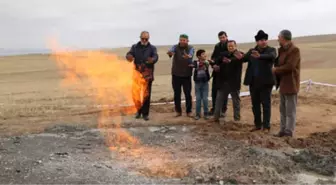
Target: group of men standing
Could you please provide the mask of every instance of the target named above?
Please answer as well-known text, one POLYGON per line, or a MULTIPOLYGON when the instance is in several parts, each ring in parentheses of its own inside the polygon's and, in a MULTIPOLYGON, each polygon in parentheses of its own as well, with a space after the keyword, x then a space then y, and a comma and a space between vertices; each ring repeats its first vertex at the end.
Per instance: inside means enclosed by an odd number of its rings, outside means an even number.
MULTIPOLYGON (((261 130, 269 132, 271 127, 271 96, 274 85, 280 92, 280 103, 281 125, 280 132, 275 135, 279 137, 288 136, 293 136, 294 129, 296 121, 296 112, 297 96, 300 86, 300 51, 292 42, 292 33, 288 30, 283 30, 279 33, 278 40, 280 47, 277 54, 276 49, 268 45, 268 35, 262 29, 255 35, 256 46, 245 53, 242 52, 237 49, 237 43, 233 40, 229 40, 226 32, 222 31, 218 33, 219 43, 216 44, 212 53, 211 59, 207 60, 206 51, 202 49, 195 52, 194 47, 189 44, 189 37, 185 34, 180 35, 179 39, 179 43, 170 48, 167 54, 172 60, 172 85, 174 93, 174 100, 176 117, 182 116, 181 97, 182 89, 184 93, 186 104, 186 113, 188 117, 192 117, 192 97, 191 93, 192 85, 192 76, 195 83, 196 105, 196 114, 195 119, 200 119, 201 115, 201 105, 203 101, 203 118, 207 119, 212 116, 211 122, 219 123, 220 117, 226 117, 228 96, 231 95, 234 113, 234 121, 239 122, 241 118, 240 111, 240 93, 243 64, 247 62, 247 67, 245 75, 244 84, 249 87, 251 98, 255 127, 250 131, 253 132, 261 130), (212 87, 211 91, 212 103, 212 108, 209 112, 208 105, 208 100, 209 82, 212 77, 212 87), (192 60, 196 52, 197 60, 192 60), (211 76, 209 70, 210 66, 213 70, 211 76)), ((139 102, 139 91, 133 91, 134 95, 135 104, 138 109, 136 116, 137 119, 143 117, 143 119, 148 120, 152 82, 154 79, 154 65, 159 59, 156 47, 149 42, 149 32, 143 31, 140 36, 140 41, 132 46, 130 51, 126 55, 127 60, 134 63, 137 71, 141 72, 147 83, 142 92, 145 94, 143 102, 139 102)), ((137 83, 136 78, 134 83, 137 83)))

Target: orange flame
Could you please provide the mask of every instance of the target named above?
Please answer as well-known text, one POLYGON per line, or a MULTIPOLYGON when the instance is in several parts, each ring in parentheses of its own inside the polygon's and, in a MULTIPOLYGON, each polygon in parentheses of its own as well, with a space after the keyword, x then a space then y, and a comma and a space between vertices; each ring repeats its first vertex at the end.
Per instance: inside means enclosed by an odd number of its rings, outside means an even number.
POLYGON ((65 86, 69 86, 80 83, 82 85, 84 85, 88 88, 82 88, 83 92, 89 94, 94 90, 95 103, 108 107, 100 112, 98 123, 98 128, 105 128, 111 126, 110 118, 112 113, 116 113, 113 117, 113 126, 120 129, 118 132, 107 134, 111 135, 107 137, 107 145, 112 148, 138 144, 138 140, 120 128, 121 122, 122 122, 121 115, 126 114, 134 113, 140 108, 141 104, 134 104, 134 101, 142 102, 143 97, 133 96, 131 95, 135 93, 140 94, 145 88, 146 82, 141 75, 135 68, 133 64, 124 60, 120 60, 117 56, 98 51, 72 51, 61 50, 54 41, 52 45, 53 52, 52 57, 56 62, 58 66, 61 70, 64 76, 63 82, 65 86))
POLYGON ((102 109, 99 115, 98 122, 98 128, 102 128, 111 127, 111 118, 115 129, 107 132, 106 128, 104 132, 106 143, 110 150, 117 151, 127 157, 138 158, 147 161, 145 169, 141 171, 146 175, 152 174, 158 176, 174 176, 181 177, 186 174, 186 169, 177 169, 177 165, 168 162, 170 157, 161 150, 156 150, 152 148, 144 147, 140 147, 140 143, 138 139, 132 136, 125 130, 121 128, 122 118, 122 114, 128 114, 135 113, 141 106, 146 86, 146 82, 142 76, 142 74, 137 71, 132 63, 120 59, 115 55, 97 51, 68 51, 60 49, 54 40, 51 44, 53 53, 52 57, 56 62, 64 77, 63 81, 63 85, 69 86, 80 85, 82 94, 91 94, 94 90, 94 100, 96 104, 102 105, 108 107, 107 109, 102 109), (133 94, 143 94, 142 96, 133 96, 133 94))

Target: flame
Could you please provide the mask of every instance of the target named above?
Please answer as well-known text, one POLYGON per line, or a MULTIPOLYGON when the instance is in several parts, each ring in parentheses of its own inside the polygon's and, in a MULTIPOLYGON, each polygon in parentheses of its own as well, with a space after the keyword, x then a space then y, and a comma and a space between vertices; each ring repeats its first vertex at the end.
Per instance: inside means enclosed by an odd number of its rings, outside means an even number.
POLYGON ((141 94, 146 87, 146 83, 141 74, 136 70, 133 63, 120 59, 115 55, 97 51, 69 51, 59 48, 57 42, 52 41, 52 54, 51 56, 56 62, 64 77, 61 85, 71 86, 79 83, 81 87, 87 87, 85 88, 81 88, 81 93, 86 94, 91 94, 94 90, 94 99, 95 103, 107 108, 101 110, 98 121, 98 128, 114 127, 118 129, 118 131, 113 133, 107 133, 106 141, 107 145, 111 148, 129 147, 131 145, 135 145, 139 144, 139 141, 124 130, 120 128, 122 121, 121 114, 133 114, 140 108, 141 104, 134 104, 135 101, 142 102, 143 96, 131 96, 135 93, 141 94), (111 125, 111 114, 114 114, 113 119, 111 125))
POLYGON ((106 53, 98 51, 69 51, 62 49, 58 46, 57 42, 53 40, 51 44, 52 53, 51 57, 57 64, 64 77, 62 83, 65 87, 79 85, 81 94, 93 94, 93 101, 97 104, 107 108, 101 110, 97 122, 100 129, 105 137, 106 144, 111 151, 116 151, 125 158, 139 158, 146 163, 140 171, 144 171, 145 175, 152 174, 158 176, 181 176, 186 173, 184 169, 180 170, 175 167, 171 162, 167 162, 171 157, 165 152, 153 148, 141 146, 140 141, 125 130, 121 128, 123 114, 131 114, 136 112, 141 106, 146 87, 146 82, 140 73, 136 70, 134 64, 127 61, 119 59, 116 55, 106 53), (132 96, 135 94, 144 94, 141 96, 132 96), (115 129, 104 129, 113 126, 115 129))

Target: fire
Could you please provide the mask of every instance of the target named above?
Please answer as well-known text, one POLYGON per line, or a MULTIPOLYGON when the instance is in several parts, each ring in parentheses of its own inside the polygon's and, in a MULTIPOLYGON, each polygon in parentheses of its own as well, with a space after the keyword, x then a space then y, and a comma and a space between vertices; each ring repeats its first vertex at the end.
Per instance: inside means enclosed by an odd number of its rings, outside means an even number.
POLYGON ((139 107, 135 107, 133 101, 132 93, 141 93, 146 83, 141 74, 137 71, 132 63, 120 59, 115 55, 110 54, 98 51, 67 51, 59 48, 56 42, 52 42, 52 49, 53 52, 52 57, 56 62, 64 77, 63 80, 63 85, 67 86, 78 85, 86 88, 81 88, 83 94, 91 94, 94 90, 94 103, 107 107, 100 112, 98 123, 98 128, 114 127, 118 129, 118 131, 113 133, 106 133, 106 143, 111 148, 129 147, 137 144, 140 142, 124 130, 120 128, 122 121, 121 115, 135 113, 139 107), (111 124, 111 114, 113 114, 113 119, 111 124), (138 90, 140 92, 134 92, 134 90, 138 90), (135 81, 138 83, 133 83, 135 81))
POLYGON ((51 57, 57 64, 64 77, 62 82, 66 87, 70 86, 79 86, 82 94, 94 94, 93 99, 94 103, 102 106, 97 122, 100 129, 105 137, 106 144, 111 151, 116 151, 126 160, 131 159, 141 159, 138 161, 145 161, 145 174, 148 175, 150 173, 159 176, 184 176, 181 174, 186 174, 185 170, 179 170, 169 162, 171 157, 163 148, 159 150, 149 147, 140 146, 140 141, 125 130, 121 128, 122 118, 122 114, 134 114, 139 107, 135 107, 134 101, 142 102, 142 96, 139 101, 133 99, 132 93, 140 93, 145 90, 145 81, 140 73, 135 70, 135 66, 131 63, 124 60, 120 59, 115 55, 97 51, 67 51, 59 48, 56 42, 51 43, 53 53, 51 57), (105 129, 111 127, 112 125, 115 129, 105 129), (172 169, 166 169, 166 166, 172 169))

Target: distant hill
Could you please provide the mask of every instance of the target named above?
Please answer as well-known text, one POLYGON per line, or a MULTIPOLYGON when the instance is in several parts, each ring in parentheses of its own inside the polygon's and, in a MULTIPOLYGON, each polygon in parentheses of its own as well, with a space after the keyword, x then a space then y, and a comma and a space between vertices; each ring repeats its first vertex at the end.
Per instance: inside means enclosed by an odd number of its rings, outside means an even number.
MULTIPOLYGON (((335 42, 336 42, 336 34, 327 34, 323 35, 316 35, 306 36, 296 37, 292 40, 298 45, 310 43, 314 44, 315 43, 335 42)), ((249 42, 247 43, 238 43, 240 48, 244 50, 254 46, 256 44, 253 42, 249 42)), ((215 43, 213 44, 202 44, 194 45, 196 48, 213 49, 215 43)), ((104 49, 105 51, 109 51, 117 53, 124 52, 130 48, 123 47, 122 48, 108 49, 104 49)), ((157 46, 159 50, 166 50, 171 46, 163 45, 159 45, 157 46)), ((278 46, 278 44, 277 40, 269 40, 269 44, 273 46, 278 46)))
MULTIPOLYGON (((309 43, 312 44, 317 43, 336 42, 336 35, 336 34, 327 34, 325 35, 319 35, 303 36, 294 38, 294 42, 297 44, 305 44, 309 43)), ((0 48, 0 56, 5 56, 26 55, 47 54, 51 53, 49 49, 10 49, 0 48)), ((113 52, 119 55, 124 55, 122 54, 130 48, 122 47, 121 48, 107 49, 99 49, 101 50, 109 52, 113 52)), ((245 50, 249 48, 254 46, 256 44, 252 42, 248 43, 238 43, 240 49, 245 50)), ((212 50, 214 46, 215 42, 214 44, 205 44, 193 45, 197 48, 203 48, 207 50, 212 50)), ((166 50, 170 47, 166 45, 161 45, 157 47, 160 50, 166 50)), ((276 40, 271 40, 270 39, 269 44, 273 46, 278 46, 278 44, 276 40)))

